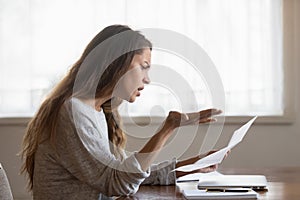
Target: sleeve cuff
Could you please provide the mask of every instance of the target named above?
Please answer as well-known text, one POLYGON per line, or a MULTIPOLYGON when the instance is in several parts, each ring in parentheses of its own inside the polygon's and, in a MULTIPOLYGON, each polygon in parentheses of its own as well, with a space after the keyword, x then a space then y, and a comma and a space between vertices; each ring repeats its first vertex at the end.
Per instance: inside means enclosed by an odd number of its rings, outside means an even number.
POLYGON ((170 167, 171 166, 169 170, 170 170, 167 176, 167 183, 165 184, 170 185, 175 184, 176 180, 176 170, 175 172, 177 160, 176 158, 173 158, 171 162, 171 163, 170 167))
POLYGON ((129 168, 130 166, 131 170, 130 172, 137 173, 141 175, 141 178, 145 178, 149 177, 151 172, 150 167, 145 171, 143 171, 139 162, 136 157, 137 152, 134 152, 133 154, 129 156, 126 160, 127 164, 129 165, 128 168, 129 168))

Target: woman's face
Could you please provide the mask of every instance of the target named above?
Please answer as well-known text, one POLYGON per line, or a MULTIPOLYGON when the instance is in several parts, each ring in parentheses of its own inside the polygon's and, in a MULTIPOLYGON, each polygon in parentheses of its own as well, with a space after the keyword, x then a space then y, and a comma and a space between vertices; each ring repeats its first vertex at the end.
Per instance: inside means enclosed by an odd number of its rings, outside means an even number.
POLYGON ((134 102, 136 98, 136 97, 140 96, 140 91, 144 89, 144 84, 149 84, 150 80, 148 74, 150 68, 151 62, 151 51, 149 48, 145 48, 141 54, 135 54, 131 63, 129 69, 121 78, 118 82, 113 92, 113 96, 116 96, 129 102, 134 102))

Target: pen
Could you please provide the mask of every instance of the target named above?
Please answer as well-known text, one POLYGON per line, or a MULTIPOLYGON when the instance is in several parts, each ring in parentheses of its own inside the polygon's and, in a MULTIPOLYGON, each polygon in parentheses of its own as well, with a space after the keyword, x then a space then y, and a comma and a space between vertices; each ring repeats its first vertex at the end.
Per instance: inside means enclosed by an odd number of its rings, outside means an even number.
POLYGON ((248 192, 251 190, 248 188, 210 188, 205 190, 207 191, 205 192, 248 192))

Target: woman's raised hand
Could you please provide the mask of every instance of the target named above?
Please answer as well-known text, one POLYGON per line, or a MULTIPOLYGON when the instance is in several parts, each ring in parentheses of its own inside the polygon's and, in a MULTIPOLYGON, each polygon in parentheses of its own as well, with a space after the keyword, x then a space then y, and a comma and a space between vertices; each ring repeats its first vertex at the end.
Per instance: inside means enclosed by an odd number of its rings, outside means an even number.
POLYGON ((193 125, 197 125, 203 123, 213 122, 217 120, 214 118, 213 117, 222 113, 222 111, 221 110, 212 108, 213 109, 209 109, 198 112, 188 113, 182 113, 175 111, 173 111, 169 112, 169 114, 165 122, 166 124, 164 125, 168 125, 174 128, 177 128, 181 126, 193 125))

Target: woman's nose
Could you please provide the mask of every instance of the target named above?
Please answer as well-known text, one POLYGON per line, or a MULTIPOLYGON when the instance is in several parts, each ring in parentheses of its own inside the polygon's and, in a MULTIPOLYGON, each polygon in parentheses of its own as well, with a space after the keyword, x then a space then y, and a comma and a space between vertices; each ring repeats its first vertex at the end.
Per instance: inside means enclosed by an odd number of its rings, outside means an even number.
POLYGON ((148 74, 146 73, 144 78, 143 81, 145 84, 149 84, 151 82, 148 74))

